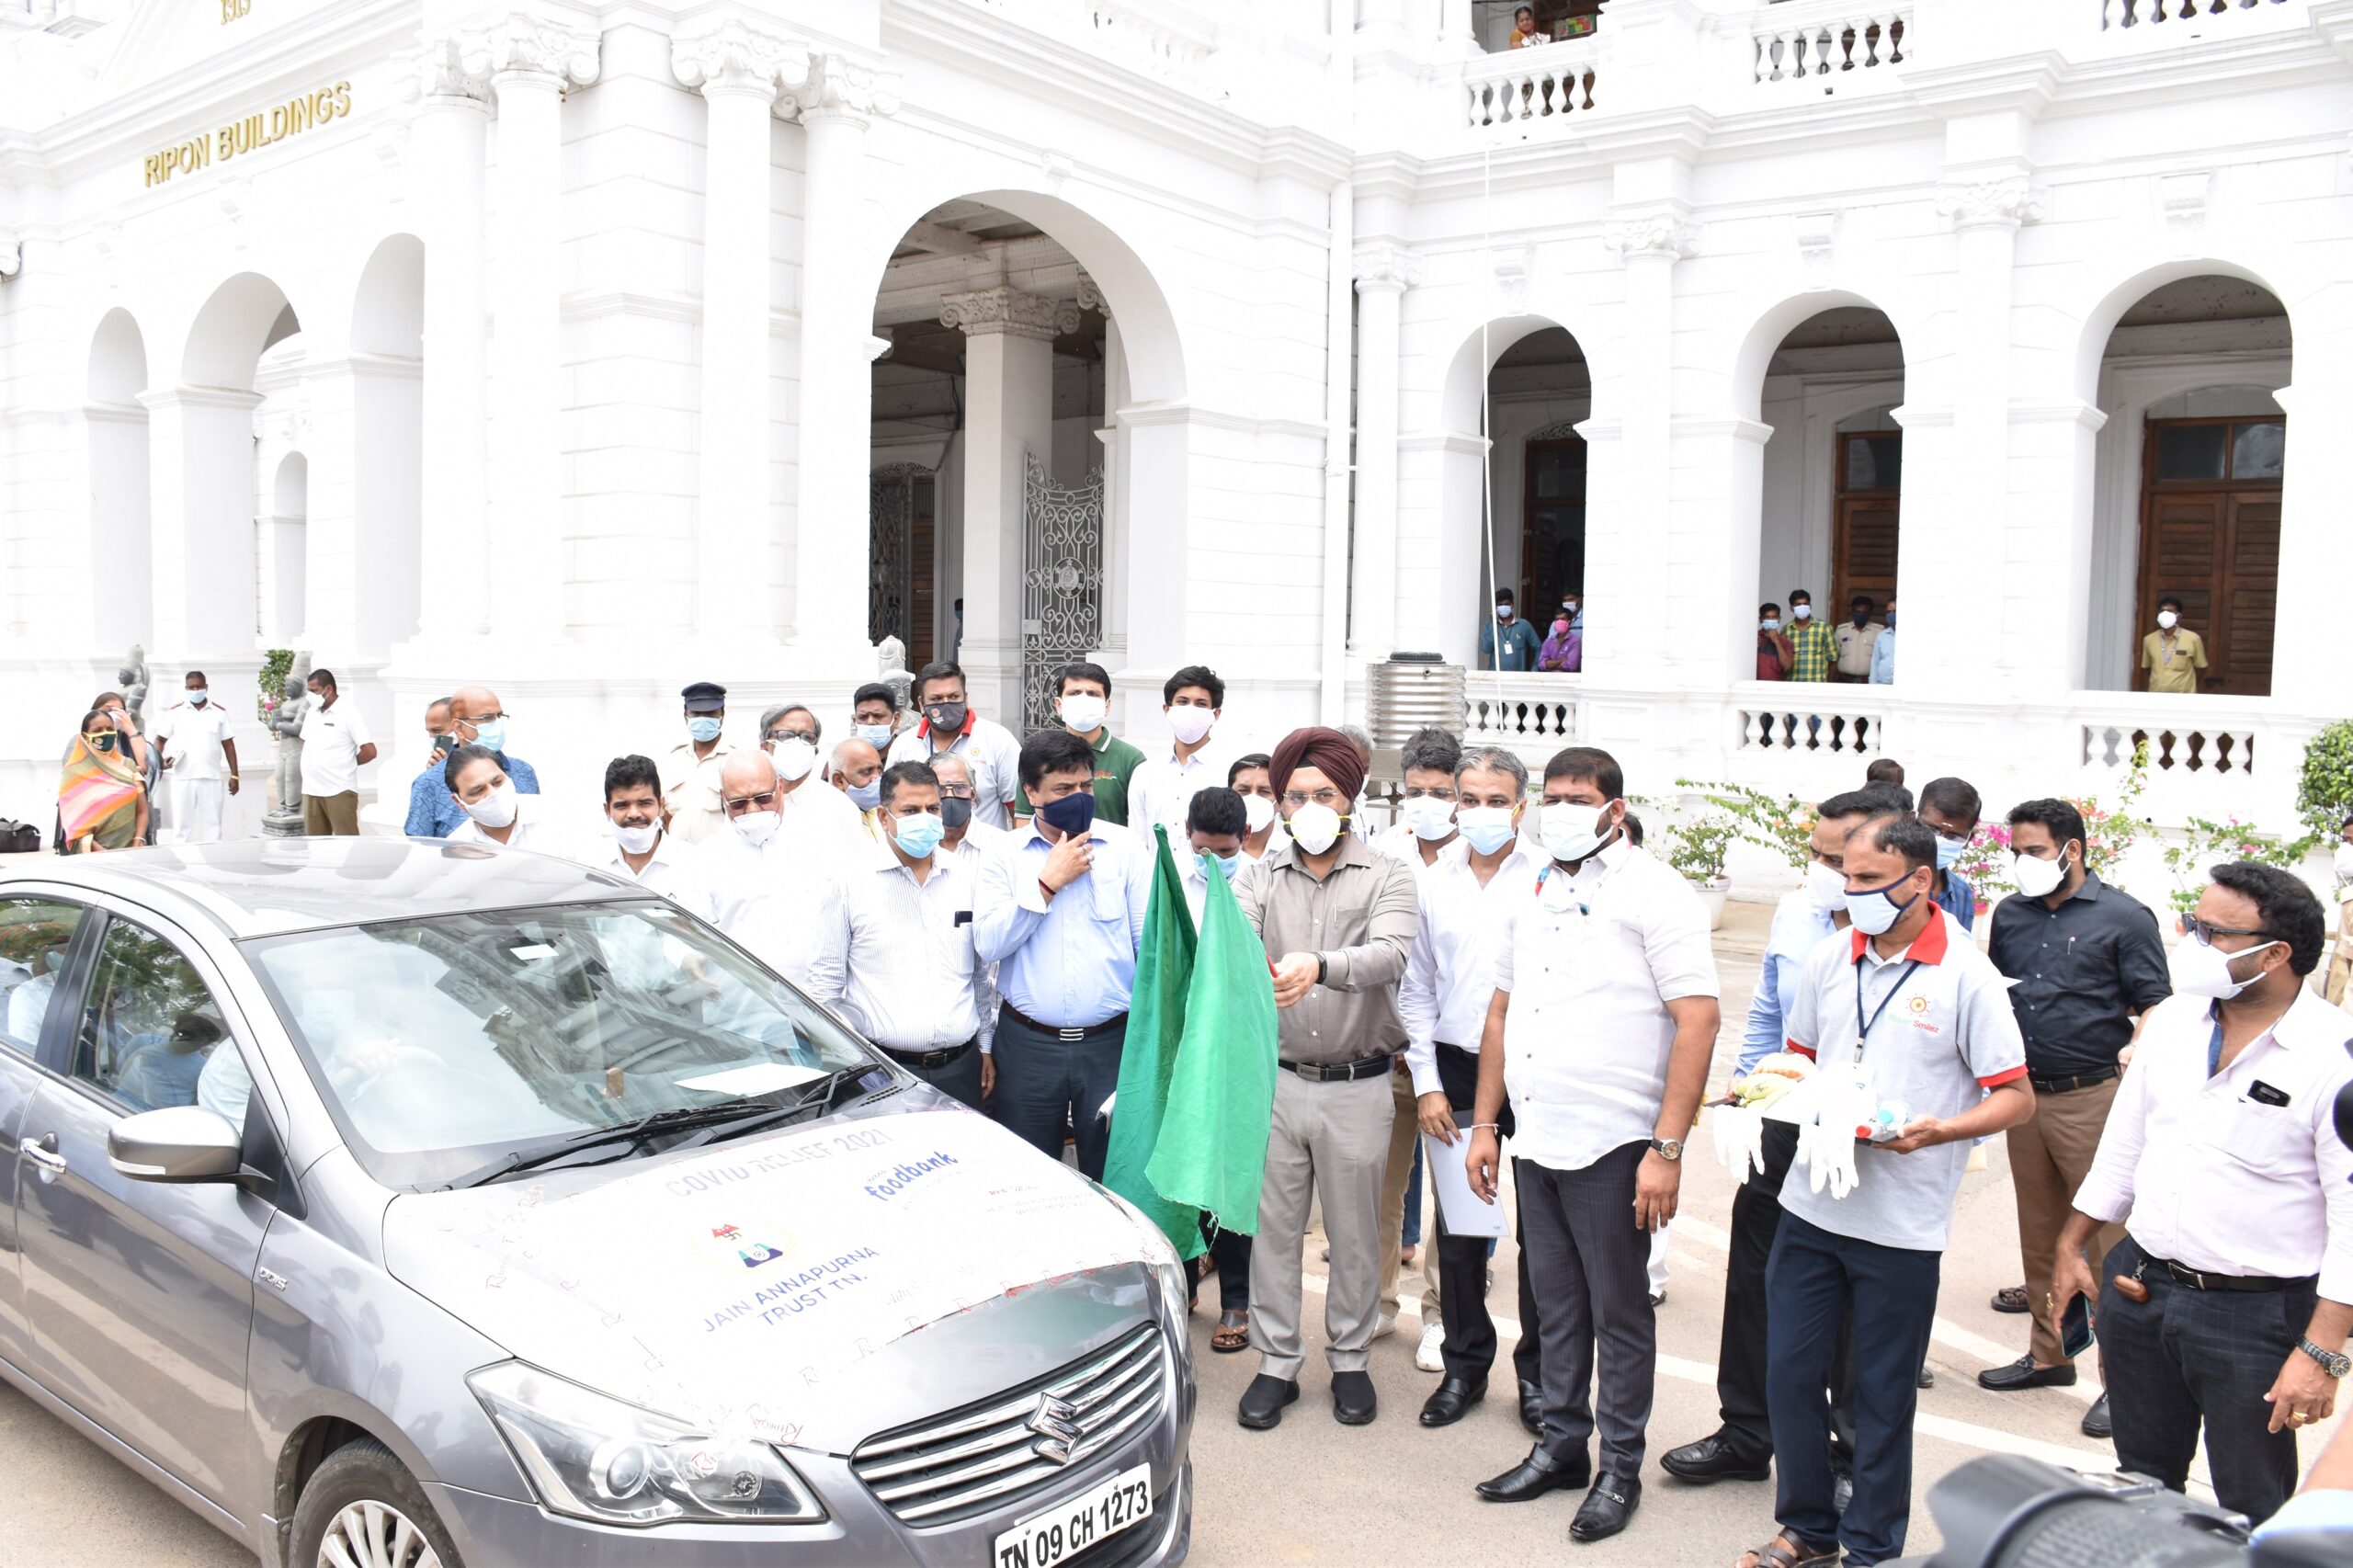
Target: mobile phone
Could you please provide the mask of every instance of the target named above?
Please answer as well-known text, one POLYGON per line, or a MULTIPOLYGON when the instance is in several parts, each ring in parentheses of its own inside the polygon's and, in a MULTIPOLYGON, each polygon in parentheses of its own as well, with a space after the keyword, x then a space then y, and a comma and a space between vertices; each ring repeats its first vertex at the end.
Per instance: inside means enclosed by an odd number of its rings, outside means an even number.
POLYGON ((2092 1346, 2095 1336, 2090 1300, 2087 1295, 2079 1293, 2073 1300, 2059 1326, 2063 1354, 2072 1361, 2092 1346))

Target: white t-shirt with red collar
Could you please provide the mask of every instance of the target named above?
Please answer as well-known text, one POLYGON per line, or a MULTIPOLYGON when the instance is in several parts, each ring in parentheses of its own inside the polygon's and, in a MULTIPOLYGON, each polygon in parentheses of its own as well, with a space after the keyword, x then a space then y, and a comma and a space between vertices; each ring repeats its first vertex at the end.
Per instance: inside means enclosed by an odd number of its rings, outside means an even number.
POLYGON ((995 829, 1010 829, 1010 806, 1017 791, 1019 743, 1005 726, 969 710, 964 727, 943 747, 926 720, 898 734, 891 743, 885 765, 911 761, 927 763, 942 751, 963 757, 973 777, 975 819, 995 829))
MULTIPOLYGON (((1815 1059, 1821 1072, 1845 1072, 1855 1066, 1863 1021, 1870 1025, 1859 1062, 1881 1104, 1901 1103, 1908 1119, 1957 1117, 1977 1107, 1987 1090, 2026 1076, 2025 1049, 2004 979, 1985 955, 1938 908, 1922 935, 1901 955, 1883 959, 1861 931, 1819 944, 1806 958, 1786 1025, 1790 1049, 1815 1059)), ((1857 1187, 1843 1199, 1813 1188, 1810 1171, 1793 1165, 1780 1196, 1784 1210, 1829 1233, 1892 1247, 1940 1252, 1947 1246, 1953 1204, 1967 1163, 1970 1144, 1963 1140, 1901 1154, 1872 1147, 1857 1148, 1857 1187)))

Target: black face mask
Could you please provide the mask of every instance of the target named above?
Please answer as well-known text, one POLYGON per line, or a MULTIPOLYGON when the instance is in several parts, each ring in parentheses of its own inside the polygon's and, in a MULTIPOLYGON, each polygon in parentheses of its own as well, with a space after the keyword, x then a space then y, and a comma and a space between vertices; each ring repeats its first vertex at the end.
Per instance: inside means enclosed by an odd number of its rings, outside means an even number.
POLYGON ((115 745, 116 736, 109 733, 94 735, 89 737, 92 747, 100 752, 111 752, 115 745))
POLYGON ((940 801, 940 813, 947 831, 953 833, 965 827, 972 818, 974 804, 972 799, 942 795, 940 801))
POLYGON ((928 705, 924 711, 934 733, 953 735, 961 732, 969 715, 969 705, 961 702, 941 702, 928 705))

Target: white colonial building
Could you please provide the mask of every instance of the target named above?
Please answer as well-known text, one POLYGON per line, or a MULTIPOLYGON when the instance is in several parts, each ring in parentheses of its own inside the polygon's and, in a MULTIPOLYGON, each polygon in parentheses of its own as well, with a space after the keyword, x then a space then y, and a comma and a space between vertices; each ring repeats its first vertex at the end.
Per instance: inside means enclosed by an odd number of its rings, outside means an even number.
POLYGON ((63 738, 133 641, 148 650, 161 701, 192 665, 241 704, 266 648, 307 648, 383 733, 375 818, 394 817, 423 756, 421 706, 463 680, 494 683, 551 791, 585 801, 611 754, 674 744, 683 682, 724 681, 745 738, 760 705, 798 697, 835 725, 888 632, 918 662, 958 650, 983 710, 1017 722, 1045 668, 1091 650, 1116 673, 1123 727, 1150 743, 1165 674, 1192 661, 1222 670, 1235 739, 1365 714, 1373 665, 1404 650, 1470 665, 1495 584, 1540 609, 1583 591, 1585 672, 1471 677, 1470 725, 1543 756, 1572 736, 1619 751, 1638 788, 1722 776, 1815 795, 1857 782, 1870 755, 1974 778, 1996 809, 2023 794, 2112 789, 2139 733, 2153 738, 2159 817, 2234 810, 2284 827, 2302 738, 2342 711, 2340 598, 2353 577, 2353 0, 1541 0, 1542 44, 1507 49, 1513 6, 1460 0, 0 0, 0 813, 45 821, 63 738), (1834 617, 1853 592, 1902 599, 1896 684, 1794 688, 1754 681, 1755 607, 1796 586, 1834 617), (2136 692, 2138 649, 2161 595, 2178 596, 2213 657, 2197 695, 2136 692))

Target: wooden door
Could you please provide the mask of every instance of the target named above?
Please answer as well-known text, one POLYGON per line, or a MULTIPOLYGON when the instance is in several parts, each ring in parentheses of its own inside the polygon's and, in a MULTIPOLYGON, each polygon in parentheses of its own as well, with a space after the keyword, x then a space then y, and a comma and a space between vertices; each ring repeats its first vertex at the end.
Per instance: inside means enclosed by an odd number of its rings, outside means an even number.
POLYGON ((1901 434, 1874 432, 1840 435, 1838 455, 1838 489, 1835 503, 1830 596, 1815 611, 1836 623, 1847 619, 1847 606, 1856 594, 1869 595, 1881 608, 1895 594, 1900 518, 1901 434))
POLYGON ((2147 673, 2139 669, 2142 640, 2154 628, 2160 598, 2181 600, 2181 624, 2202 636, 2210 664, 2200 683, 2200 693, 2264 696, 2270 690, 2279 565, 2284 421, 2276 418, 2150 421, 2145 445, 2138 620, 2131 633, 2135 688, 2147 689, 2147 673))
POLYGON ((1530 438, 1526 449, 1519 583, 1516 586, 1522 616, 1542 634, 1547 632, 1563 591, 1583 588, 1586 539, 1586 447, 1582 437, 1572 433, 1556 438, 1530 438))

